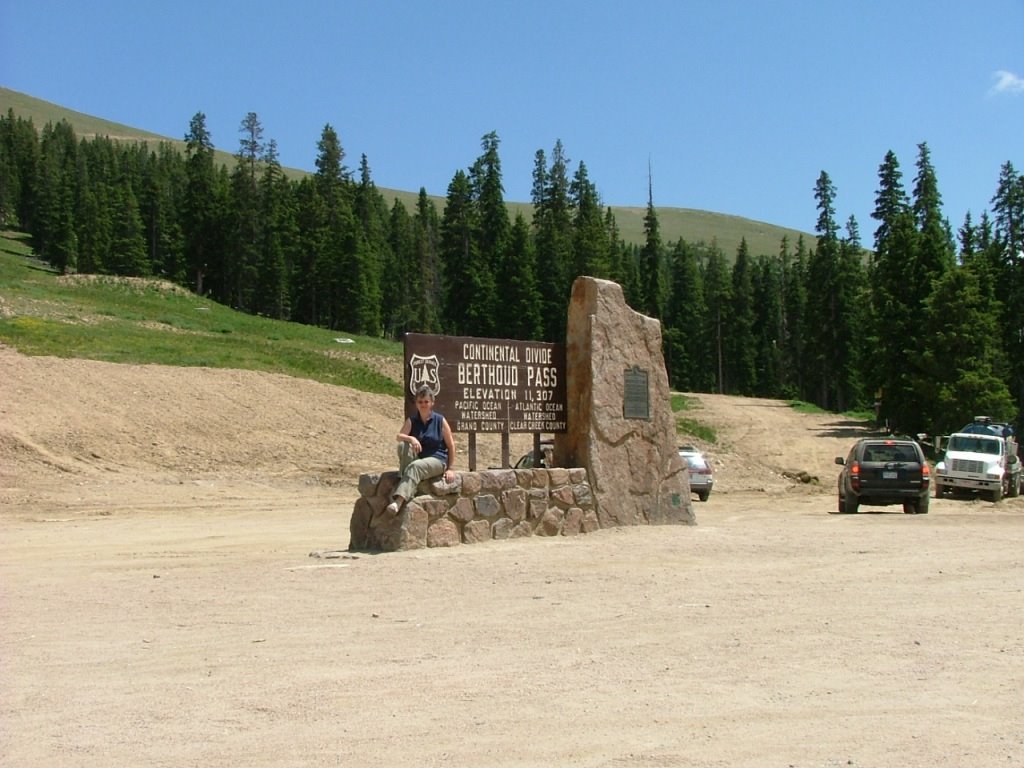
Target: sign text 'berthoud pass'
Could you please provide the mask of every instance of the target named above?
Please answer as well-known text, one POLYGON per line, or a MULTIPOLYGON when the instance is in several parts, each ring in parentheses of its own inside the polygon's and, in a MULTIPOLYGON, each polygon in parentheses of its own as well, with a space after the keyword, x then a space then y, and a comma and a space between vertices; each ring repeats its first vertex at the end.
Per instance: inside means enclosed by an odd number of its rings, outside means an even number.
POLYGON ((414 394, 422 386, 428 386, 434 394, 436 410, 444 415, 455 432, 566 432, 566 407, 565 345, 541 342, 418 334, 407 334, 404 339, 406 409, 408 414, 415 413, 414 394))

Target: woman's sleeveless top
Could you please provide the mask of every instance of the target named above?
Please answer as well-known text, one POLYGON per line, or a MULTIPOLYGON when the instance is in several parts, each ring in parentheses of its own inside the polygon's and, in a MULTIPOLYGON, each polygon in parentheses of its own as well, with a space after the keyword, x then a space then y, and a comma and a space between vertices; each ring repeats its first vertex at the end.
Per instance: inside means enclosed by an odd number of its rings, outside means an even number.
POLYGON ((447 465, 448 453, 443 434, 443 425, 444 417, 439 413, 433 412, 425 424, 421 420, 418 412, 411 415, 411 426, 410 435, 418 439, 423 449, 417 457, 418 459, 434 457, 439 459, 447 465))

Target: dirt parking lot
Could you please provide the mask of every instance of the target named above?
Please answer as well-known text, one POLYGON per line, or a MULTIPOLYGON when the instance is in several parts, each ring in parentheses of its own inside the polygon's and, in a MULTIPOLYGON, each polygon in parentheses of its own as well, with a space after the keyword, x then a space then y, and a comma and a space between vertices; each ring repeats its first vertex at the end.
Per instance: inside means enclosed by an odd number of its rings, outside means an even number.
MULTIPOLYGON (((346 549, 357 474, 389 466, 401 408, 396 400, 261 374, 28 358, 0 348, 0 765, 6 766, 466 766, 1024 766, 1024 498, 991 502, 932 499, 931 514, 916 517, 891 508, 835 516, 835 455, 844 454, 861 427, 831 416, 804 416, 775 401, 700 395, 695 418, 715 426, 717 485, 707 504, 695 503, 698 525, 615 529, 573 538, 530 538, 440 550, 314 558, 309 553, 346 549), (800 471, 820 479, 817 484, 791 480, 800 471)), ((496 462, 496 447, 484 445, 481 464, 496 462)))

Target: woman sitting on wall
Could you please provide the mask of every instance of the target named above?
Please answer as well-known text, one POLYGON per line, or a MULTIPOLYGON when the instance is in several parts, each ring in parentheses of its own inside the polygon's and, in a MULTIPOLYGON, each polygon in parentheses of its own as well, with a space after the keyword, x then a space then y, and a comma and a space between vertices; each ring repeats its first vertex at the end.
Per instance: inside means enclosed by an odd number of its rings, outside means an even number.
POLYGON ((430 388, 425 386, 418 389, 415 396, 416 413, 406 419, 397 436, 401 478, 386 509, 389 514, 395 515, 414 494, 421 481, 443 475, 445 482, 453 482, 454 476, 455 445, 451 428, 444 416, 434 411, 434 395, 430 388))

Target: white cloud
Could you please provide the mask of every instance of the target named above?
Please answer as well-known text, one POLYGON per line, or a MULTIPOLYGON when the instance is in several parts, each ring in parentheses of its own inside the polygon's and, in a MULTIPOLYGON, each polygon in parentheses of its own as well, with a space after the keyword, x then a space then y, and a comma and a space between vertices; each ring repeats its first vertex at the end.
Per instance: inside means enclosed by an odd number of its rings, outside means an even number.
POLYGON ((1002 93, 1024 93, 1024 79, 1011 71, 999 70, 994 72, 992 76, 995 81, 989 92, 991 96, 1002 93))

